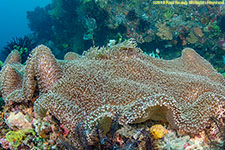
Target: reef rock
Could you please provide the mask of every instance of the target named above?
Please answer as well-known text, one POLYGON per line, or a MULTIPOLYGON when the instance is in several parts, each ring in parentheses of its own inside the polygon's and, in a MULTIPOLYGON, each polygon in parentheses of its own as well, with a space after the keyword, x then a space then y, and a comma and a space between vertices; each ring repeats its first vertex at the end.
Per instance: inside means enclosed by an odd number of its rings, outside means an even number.
POLYGON ((32 129, 32 124, 31 122, 27 120, 26 116, 21 112, 12 112, 8 115, 10 116, 8 118, 7 116, 6 123, 12 130, 14 128, 12 127, 17 127, 19 129, 32 129))

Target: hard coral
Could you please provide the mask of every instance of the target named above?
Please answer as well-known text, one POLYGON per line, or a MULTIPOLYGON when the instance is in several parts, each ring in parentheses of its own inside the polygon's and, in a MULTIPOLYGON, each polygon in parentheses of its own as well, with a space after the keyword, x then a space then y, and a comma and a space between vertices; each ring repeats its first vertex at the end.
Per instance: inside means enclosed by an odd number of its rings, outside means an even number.
MULTIPOLYGON (((94 134, 96 125, 102 126, 106 120, 111 121, 115 116, 119 115, 118 123, 122 125, 143 122, 149 119, 160 120, 168 122, 173 128, 187 133, 191 133, 195 134, 204 129, 210 124, 210 117, 215 116, 220 105, 224 105, 225 95, 225 89, 223 76, 217 73, 215 69, 204 59, 193 50, 189 48, 184 49, 181 57, 173 60, 164 60, 153 58, 144 54, 136 45, 135 41, 129 40, 122 43, 118 44, 109 48, 92 48, 79 58, 69 61, 62 61, 56 60, 49 49, 42 45, 33 50, 25 68, 22 87, 22 93, 25 100, 31 99, 34 93, 36 83, 40 89, 39 98, 35 101, 34 108, 36 113, 42 116, 48 111, 58 119, 65 129, 69 129, 68 140, 76 147, 81 149, 80 138, 75 129, 79 126, 87 130, 85 142, 92 143, 91 135, 94 134)), ((7 101, 14 101, 14 98, 8 98, 7 101)), ((0 90, 3 94, 7 95, 4 90, 0 90)), ((108 130, 106 126, 103 130, 108 130)), ((3 69, 1 74, 5 73, 3 69)))
POLYGON ((200 37, 201 39, 203 37, 203 33, 201 28, 199 27, 194 27, 193 30, 196 36, 200 37))
POLYGON ((194 44, 198 42, 198 38, 196 36, 193 32, 190 32, 187 38, 186 38, 189 43, 194 44))
POLYGON ((165 24, 167 23, 157 23, 156 26, 158 28, 158 32, 156 34, 163 40, 172 40, 173 39, 173 35, 170 30, 170 28, 165 24))

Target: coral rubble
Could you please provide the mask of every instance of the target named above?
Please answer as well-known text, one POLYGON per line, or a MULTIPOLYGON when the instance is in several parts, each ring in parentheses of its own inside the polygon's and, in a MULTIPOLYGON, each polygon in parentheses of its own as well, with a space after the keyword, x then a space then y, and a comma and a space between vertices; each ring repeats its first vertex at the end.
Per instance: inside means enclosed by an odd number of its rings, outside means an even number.
MULTIPOLYGON (((225 89, 223 76, 217 72, 209 63, 192 49, 188 48, 184 49, 181 57, 173 60, 165 60, 154 58, 144 54, 141 49, 137 48, 135 41, 129 40, 110 47, 91 48, 81 56, 74 59, 63 60, 57 60, 47 46, 41 45, 35 48, 28 59, 25 66, 20 66, 24 69, 19 69, 18 61, 9 61, 5 63, 1 72, 0 85, 2 95, 8 106, 13 103, 18 102, 34 101, 33 99, 37 94, 38 96, 34 103, 34 110, 40 117, 44 117, 47 112, 56 117, 66 132, 65 135, 70 143, 77 148, 82 149, 80 134, 75 131, 78 129, 86 129, 85 138, 89 144, 94 142, 92 135, 96 132, 95 127, 97 126, 105 132, 109 132, 110 124, 114 118, 118 117, 118 124, 123 125, 145 122, 150 119, 168 122, 173 129, 187 133, 194 134, 198 133, 211 124, 210 117, 214 117, 218 114, 217 109, 224 105, 225 99, 225 89), (10 80, 6 77, 8 73, 13 75, 10 80)), ((13 53, 9 58, 13 56, 13 53)))

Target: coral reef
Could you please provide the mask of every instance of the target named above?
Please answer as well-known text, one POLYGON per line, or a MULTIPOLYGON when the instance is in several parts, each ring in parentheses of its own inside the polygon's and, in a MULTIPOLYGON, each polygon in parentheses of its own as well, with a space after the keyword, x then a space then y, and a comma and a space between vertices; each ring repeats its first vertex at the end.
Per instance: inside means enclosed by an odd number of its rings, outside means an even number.
POLYGON ((91 48, 80 57, 73 60, 56 60, 50 49, 43 45, 41 45, 34 49, 27 61, 25 66, 21 66, 16 58, 18 58, 18 53, 11 54, 4 65, 1 71, 0 86, 3 97, 8 106, 16 102, 34 101, 34 110, 40 117, 44 117, 48 112, 57 118, 67 133, 66 136, 71 144, 76 147, 81 149, 80 134, 76 134, 76 129, 85 129, 85 139, 88 144, 94 143, 92 136, 96 131, 95 129, 96 125, 105 132, 109 131, 111 120, 117 116, 119 125, 124 125, 144 122, 149 119, 158 120, 169 123, 172 128, 185 133, 195 134, 209 126, 211 122, 210 117, 217 116, 217 109, 225 104, 225 89, 223 76, 217 72, 209 63, 192 49, 188 48, 184 49, 181 57, 173 60, 165 60, 154 58, 144 54, 141 49, 137 48, 135 42, 130 40, 110 47, 91 48), (13 74, 10 79, 7 78, 8 74, 13 74), (38 93, 38 98, 34 100, 33 99, 38 93), (110 124, 104 127, 105 122, 110 124))
POLYGON ((59 125, 54 121, 54 117, 52 117, 48 115, 44 118, 40 119, 33 111, 33 107, 32 103, 21 103, 18 105, 10 105, 10 107, 5 106, 3 111, 0 112, 2 117, 0 119, 1 128, 0 129, 0 143, 3 149, 11 149, 9 150, 21 149, 65 149, 63 145, 59 142, 56 141, 61 140, 63 140, 63 132, 59 125), (16 119, 18 118, 9 117, 13 114, 18 114, 24 117, 20 120, 16 119), (11 123, 8 127, 6 123, 9 122, 9 119, 11 123), (28 119, 30 125, 26 126, 28 119), (24 126, 21 129, 21 125, 26 125, 24 126))
POLYGON ((108 0, 104 1, 100 0, 87 0, 83 1, 77 0, 53 0, 51 4, 44 8, 37 8, 33 11, 29 11, 27 17, 29 21, 29 25, 39 43, 44 44, 54 50, 53 53, 57 58, 62 59, 66 52, 73 51, 80 54, 92 46, 99 46, 106 45, 109 40, 115 40, 117 43, 125 39, 134 38, 142 49, 148 53, 153 51, 158 48, 161 52, 162 57, 166 59, 172 59, 180 56, 181 50, 187 47, 191 47, 194 49, 212 64, 220 72, 225 72, 223 61, 221 56, 225 55, 225 51, 221 50, 218 42, 222 37, 224 33, 225 7, 218 7, 215 5, 205 7, 195 5, 191 7, 187 7, 182 5, 172 5, 168 7, 167 5, 155 5, 150 0, 137 0, 133 1, 127 0, 108 0))
MULTIPOLYGON (((63 59, 64 54, 69 51, 80 52, 84 47, 84 41, 82 37, 85 31, 84 23, 86 19, 82 12, 77 9, 78 6, 80 6, 80 0, 53 0, 52 3, 43 8, 37 7, 35 10, 27 12, 27 17, 29 21, 29 26, 33 33, 34 37, 39 43, 43 43, 48 44, 51 48, 56 48, 60 49, 60 54, 55 53, 59 59, 63 59), (77 12, 82 13, 79 18, 77 12), (49 41, 54 43, 53 45, 49 44, 49 41)), ((92 44, 85 43, 89 46, 92 44)))
POLYGON ((158 148, 158 149, 175 150, 191 150, 195 149, 202 150, 212 150, 208 144, 207 143, 207 138, 203 133, 203 135, 201 134, 195 137, 194 138, 187 135, 181 135, 174 132, 170 130, 169 130, 168 134, 165 135, 163 139, 161 139, 155 143, 158 143, 156 144, 158 148))

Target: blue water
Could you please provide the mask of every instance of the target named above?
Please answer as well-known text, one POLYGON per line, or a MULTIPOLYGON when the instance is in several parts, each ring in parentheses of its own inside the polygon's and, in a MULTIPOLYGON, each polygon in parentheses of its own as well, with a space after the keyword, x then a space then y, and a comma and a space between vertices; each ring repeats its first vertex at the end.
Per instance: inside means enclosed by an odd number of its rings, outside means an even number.
POLYGON ((28 24, 28 21, 26 17, 26 12, 29 11, 34 10, 34 8, 38 6, 43 7, 50 3, 52 1, 50 0, 0 0, 0 53, 2 49, 6 44, 6 42, 10 41, 12 38, 13 37, 21 37, 27 34, 31 33, 31 32, 27 24, 28 24))

